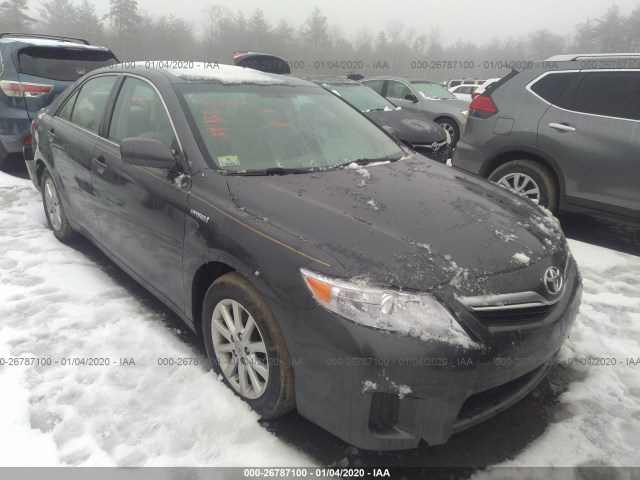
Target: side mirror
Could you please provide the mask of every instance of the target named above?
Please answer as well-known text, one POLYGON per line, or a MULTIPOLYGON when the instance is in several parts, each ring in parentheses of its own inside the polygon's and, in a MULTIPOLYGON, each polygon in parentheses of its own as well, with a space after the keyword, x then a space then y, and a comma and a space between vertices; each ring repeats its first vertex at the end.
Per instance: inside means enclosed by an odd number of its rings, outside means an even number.
POLYGON ((170 147, 161 141, 156 139, 139 137, 134 137, 130 138, 126 138, 121 141, 120 149, 122 161, 126 164, 159 168, 172 168, 176 166, 176 160, 170 147))
POLYGON ((408 94, 405 96, 405 100, 411 101, 415 103, 419 102, 418 101, 418 99, 415 95, 411 94, 408 94))

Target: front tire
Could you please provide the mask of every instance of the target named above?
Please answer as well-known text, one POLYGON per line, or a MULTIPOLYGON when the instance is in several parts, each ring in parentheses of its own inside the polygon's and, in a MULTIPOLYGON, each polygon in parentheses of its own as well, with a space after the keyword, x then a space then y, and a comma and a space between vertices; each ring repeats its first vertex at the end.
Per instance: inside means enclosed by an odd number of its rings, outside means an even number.
POLYGON ((440 118, 435 120, 438 124, 448 132, 451 138, 451 146, 455 147, 460 138, 460 130, 457 124, 454 120, 447 118, 440 118))
POLYGON ((74 239, 75 233, 71 226, 54 182, 48 169, 45 169, 42 175, 41 184, 42 196, 46 219, 56 238, 62 242, 67 243, 74 239))
POLYGON ((205 295, 202 318, 202 330, 206 350, 214 370, 234 392, 264 418, 276 418, 295 408, 294 376, 292 364, 284 338, 272 312, 258 291, 246 279, 236 272, 232 272, 221 277, 212 284, 205 295))
POLYGON ((553 175, 547 168, 534 161, 528 160, 514 160, 506 163, 497 168, 490 174, 488 178, 499 185, 529 199, 535 203, 546 208, 555 214, 557 212, 558 192, 557 184, 553 175))

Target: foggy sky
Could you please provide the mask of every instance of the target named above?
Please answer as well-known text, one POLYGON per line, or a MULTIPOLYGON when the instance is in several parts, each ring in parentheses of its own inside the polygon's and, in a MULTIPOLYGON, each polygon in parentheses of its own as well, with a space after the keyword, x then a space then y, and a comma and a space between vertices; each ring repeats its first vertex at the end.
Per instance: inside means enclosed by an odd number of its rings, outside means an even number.
MULTIPOLYGON (((317 5, 327 17, 328 24, 340 26, 345 37, 351 38, 362 28, 367 27, 373 35, 386 27, 388 20, 399 20, 419 33, 429 34, 433 27, 439 27, 441 40, 445 45, 463 39, 479 44, 486 43, 496 36, 502 39, 511 36, 517 38, 530 32, 547 28, 553 32, 562 35, 569 35, 573 33, 575 25, 591 17, 600 17, 613 2, 609 0, 266 0, 188 0, 180 3, 175 0, 137 0, 141 10, 153 16, 174 14, 190 21, 200 30, 199 17, 204 8, 213 3, 228 8, 234 13, 241 9, 248 18, 256 8, 262 8, 267 19, 273 24, 284 18, 297 27, 303 22, 317 5)), ((627 14, 640 4, 640 0, 614 0, 623 14, 627 14)), ((93 0, 99 14, 108 11, 109 0, 93 0)))

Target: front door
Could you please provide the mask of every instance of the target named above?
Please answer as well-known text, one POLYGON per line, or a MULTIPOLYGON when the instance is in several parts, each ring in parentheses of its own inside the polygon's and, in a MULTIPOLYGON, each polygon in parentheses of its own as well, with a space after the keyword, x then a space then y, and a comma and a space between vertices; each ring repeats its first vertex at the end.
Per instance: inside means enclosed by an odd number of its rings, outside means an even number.
POLYGON ((143 137, 161 140, 174 150, 176 158, 180 157, 178 142, 167 111, 158 93, 150 83, 139 78, 126 76, 116 99, 106 137, 99 142, 93 162, 93 187, 96 193, 96 211, 101 231, 101 244, 145 282, 172 303, 176 310, 183 311, 184 304, 183 291, 182 258, 185 218, 188 193, 191 186, 189 177, 176 169, 133 166, 123 162, 120 153, 120 143, 124 138, 143 137))

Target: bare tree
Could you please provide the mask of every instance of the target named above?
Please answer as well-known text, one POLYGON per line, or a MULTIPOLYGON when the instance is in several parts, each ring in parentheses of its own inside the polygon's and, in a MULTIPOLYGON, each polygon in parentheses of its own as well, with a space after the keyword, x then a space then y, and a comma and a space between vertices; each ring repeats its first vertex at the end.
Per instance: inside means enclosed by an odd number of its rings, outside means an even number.
POLYGON ((27 14, 28 10, 28 0, 6 0, 0 4, 0 31, 6 31, 23 32, 28 31, 31 24, 34 20, 27 14))

